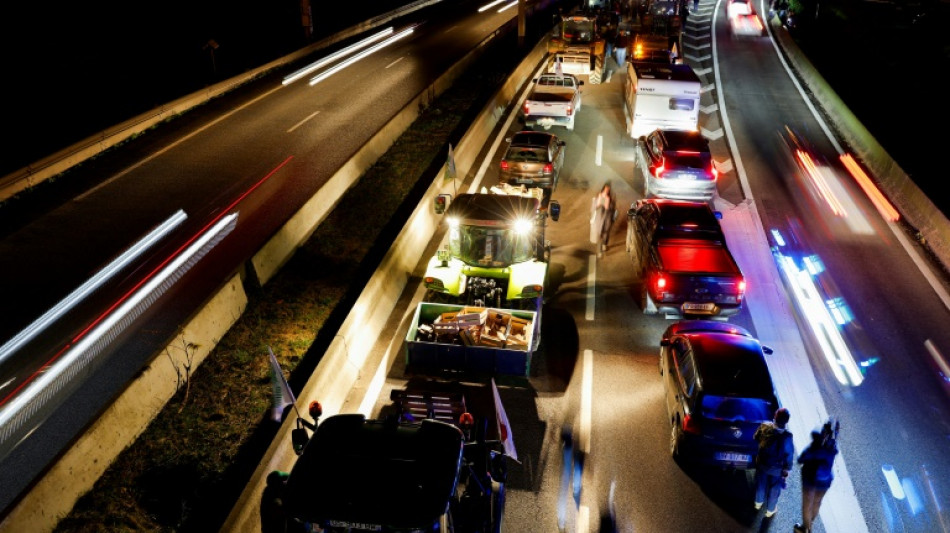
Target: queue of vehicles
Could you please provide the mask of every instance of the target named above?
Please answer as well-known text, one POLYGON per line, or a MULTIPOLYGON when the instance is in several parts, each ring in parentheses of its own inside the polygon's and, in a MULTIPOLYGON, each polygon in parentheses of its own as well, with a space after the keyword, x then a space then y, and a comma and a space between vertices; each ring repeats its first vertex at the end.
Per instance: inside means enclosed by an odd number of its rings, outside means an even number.
MULTIPOLYGON (((719 224, 721 214, 711 208, 718 175, 698 127, 699 79, 687 65, 628 62, 624 101, 628 133, 637 140, 637 159, 645 196, 628 210, 626 245, 643 312, 675 320, 660 340, 659 370, 663 379, 670 424, 670 451, 672 458, 743 469, 754 468, 754 430, 780 407, 764 357, 773 352, 744 329, 725 321, 741 311, 747 285, 719 224)), ((332 416, 318 425, 300 420, 293 447, 300 456, 283 487, 287 523, 310 524, 324 531, 386 531, 497 532, 501 530, 508 455, 502 445, 497 409, 474 416, 466 409, 463 395, 423 388, 392 391, 394 412, 375 421, 358 414, 332 416), (494 439, 487 438, 490 419, 498 430, 494 439), (372 477, 372 484, 355 481, 372 477)), ((423 281, 426 290, 405 337, 406 370, 418 374, 466 376, 529 375, 532 356, 539 346, 541 317, 551 246, 544 236, 547 220, 558 221, 561 205, 551 198, 562 168, 566 143, 555 135, 526 128, 552 125, 533 119, 534 103, 522 107, 526 129, 508 138, 508 148, 500 163, 498 184, 480 192, 438 196, 433 209, 446 217, 447 241, 429 261, 423 281)), ((570 122, 558 122, 572 131, 583 81, 557 68, 535 80, 534 95, 571 91, 570 122)), ((593 78, 598 35, 584 35, 588 67, 579 71, 593 78)), ((561 36, 595 26, 592 22, 565 17, 561 36)), ((554 61, 565 61, 567 49, 563 41, 552 54, 554 61)))

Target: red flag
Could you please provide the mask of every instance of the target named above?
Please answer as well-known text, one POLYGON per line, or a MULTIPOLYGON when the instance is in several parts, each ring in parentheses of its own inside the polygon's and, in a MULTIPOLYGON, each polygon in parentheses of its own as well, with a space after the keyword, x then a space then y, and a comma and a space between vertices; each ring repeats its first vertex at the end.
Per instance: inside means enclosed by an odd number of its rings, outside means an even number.
POLYGON ((277 360, 271 348, 268 347, 271 371, 272 397, 272 419, 278 422, 283 421, 284 414, 288 406, 293 406, 296 400, 277 360))
POLYGON ((513 439, 509 422, 500 397, 498 389, 493 378, 491 380, 498 433, 504 448, 505 454, 516 461, 518 460, 517 453, 513 439))

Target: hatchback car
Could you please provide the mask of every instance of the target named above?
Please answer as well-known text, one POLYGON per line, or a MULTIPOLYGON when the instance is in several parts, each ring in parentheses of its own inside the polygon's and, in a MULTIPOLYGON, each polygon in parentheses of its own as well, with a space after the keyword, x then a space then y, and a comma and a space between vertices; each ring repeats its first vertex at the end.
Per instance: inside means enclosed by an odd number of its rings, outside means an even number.
POLYGON ((557 187, 559 176, 564 160, 566 143, 555 135, 550 133, 526 130, 518 132, 507 139, 508 147, 500 163, 500 182, 512 185, 524 185, 528 187, 540 187, 553 191, 557 187))
POLYGON ((701 464, 748 469, 753 468, 758 446, 753 434, 761 423, 771 420, 780 406, 765 358, 773 350, 763 345, 741 326, 712 320, 679 321, 669 326, 663 334, 660 345, 659 370, 664 384, 665 400, 671 426, 670 451, 674 459, 686 459, 701 464))
POLYGON ((699 201, 711 201, 716 191, 718 174, 711 155, 708 142, 699 131, 685 130, 658 129, 645 136, 640 137, 637 148, 636 165, 644 179, 644 193, 646 197, 655 197, 699 201))

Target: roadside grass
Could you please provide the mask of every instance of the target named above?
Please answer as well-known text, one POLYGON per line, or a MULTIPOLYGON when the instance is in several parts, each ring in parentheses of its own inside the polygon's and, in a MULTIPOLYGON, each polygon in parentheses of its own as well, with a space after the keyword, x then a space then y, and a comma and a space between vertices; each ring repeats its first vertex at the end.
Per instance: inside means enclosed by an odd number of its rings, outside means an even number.
MULTIPOLYGON (((515 35, 500 38, 445 93, 434 101, 380 160, 353 187, 282 270, 266 285, 250 292, 247 310, 134 444, 122 453, 95 485, 59 523, 56 532, 218 531, 275 435, 279 425, 270 421, 271 389, 267 350, 272 348, 296 392, 312 373, 352 304, 408 216, 445 161, 448 143, 456 144, 474 118, 529 49, 517 47, 515 35)), ((530 27, 526 43, 534 43, 544 32, 530 27)), ((187 345, 170 349, 188 350, 187 345)))

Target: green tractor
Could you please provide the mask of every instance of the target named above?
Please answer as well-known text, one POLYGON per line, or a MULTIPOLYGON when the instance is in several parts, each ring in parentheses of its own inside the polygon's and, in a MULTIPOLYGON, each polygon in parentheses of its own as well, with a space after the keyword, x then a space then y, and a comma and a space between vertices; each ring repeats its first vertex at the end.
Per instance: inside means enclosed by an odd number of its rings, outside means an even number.
POLYGON ((448 225, 447 243, 430 259, 424 278, 427 302, 533 311, 540 312, 551 247, 545 240, 546 219, 559 220, 560 206, 557 201, 551 201, 543 208, 541 194, 510 194, 476 193, 458 195, 454 200, 446 193, 436 199, 436 214, 444 214, 448 225))

